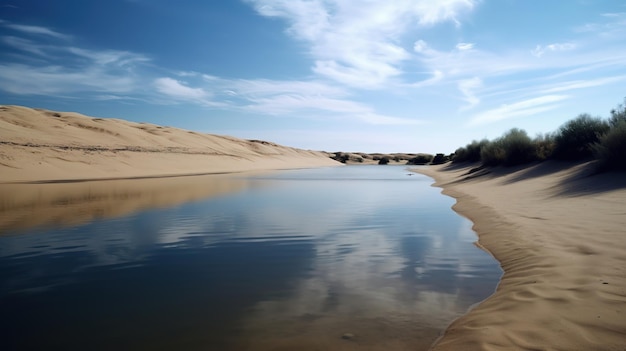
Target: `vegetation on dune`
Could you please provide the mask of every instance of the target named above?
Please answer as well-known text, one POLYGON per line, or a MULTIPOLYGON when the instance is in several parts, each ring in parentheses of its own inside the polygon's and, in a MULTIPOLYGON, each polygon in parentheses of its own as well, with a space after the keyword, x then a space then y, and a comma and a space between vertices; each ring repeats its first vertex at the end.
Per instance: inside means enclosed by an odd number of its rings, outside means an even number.
POLYGON ((420 154, 408 160, 407 164, 412 165, 424 165, 430 163, 433 159, 433 155, 427 154, 420 154))
POLYGON ((594 144, 598 143, 602 135, 606 134, 610 128, 608 122, 599 118, 594 118, 587 114, 581 114, 576 118, 567 122, 559 128, 554 140, 555 146, 552 157, 556 159, 575 161, 578 160, 590 159, 593 155, 592 148, 594 144))
POLYGON ((450 161, 450 157, 445 155, 441 153, 437 153, 433 158, 431 162, 432 165, 442 164, 450 161))
POLYGON ((378 164, 381 165, 387 165, 390 161, 390 159, 386 156, 384 156, 380 158, 378 164))
POLYGON ((481 160, 481 152, 482 148, 490 143, 490 140, 484 139, 480 141, 474 140, 469 144, 464 147, 459 148, 454 152, 453 162, 477 162, 481 160))
POLYGON ((593 150, 596 157, 599 161, 599 166, 601 170, 626 170, 626 108, 623 103, 615 109, 611 111, 611 116, 609 120, 610 130, 600 138, 600 142, 594 146, 593 150))
POLYGON ((480 162, 485 166, 513 166, 553 159, 556 160, 575 161, 596 160, 597 171, 626 170, 626 97, 624 103, 611 110, 609 119, 593 117, 588 114, 580 114, 575 118, 566 122, 555 132, 538 135, 532 139, 523 129, 514 128, 506 132, 500 137, 493 140, 484 139, 479 141, 475 140, 463 147, 458 148, 452 155, 438 154, 373 154, 336 152, 330 157, 344 163, 362 163, 366 160, 377 161, 381 165, 386 165, 393 161, 397 163, 404 161, 409 165, 442 164, 450 161, 454 163, 467 162, 480 162))
POLYGON ((583 114, 563 124, 556 132, 538 136, 531 139, 524 130, 513 128, 500 137, 494 140, 473 141, 464 147, 458 148, 451 157, 453 163, 466 162, 481 162, 487 166, 512 166, 550 159, 571 161, 592 160, 597 160, 598 170, 626 170, 626 107, 622 104, 611 111, 611 116, 608 120, 583 114))
POLYGON ((485 165, 499 165, 512 166, 531 162, 538 159, 535 145, 525 131, 515 128, 509 131, 499 138, 485 145, 481 150, 481 159, 485 165))

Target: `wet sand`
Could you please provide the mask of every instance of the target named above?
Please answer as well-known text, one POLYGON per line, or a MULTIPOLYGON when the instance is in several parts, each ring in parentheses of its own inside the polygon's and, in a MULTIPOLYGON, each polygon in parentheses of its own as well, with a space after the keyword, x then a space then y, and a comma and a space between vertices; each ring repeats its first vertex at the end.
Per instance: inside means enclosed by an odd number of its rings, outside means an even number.
POLYGON ((478 244, 490 252, 500 262, 505 273, 495 293, 452 324, 432 350, 623 350, 626 345, 626 180, 623 173, 592 175, 590 165, 546 162, 532 167, 470 171, 475 165, 445 165, 419 168, 415 170, 436 179, 435 186, 442 187, 444 193, 457 199, 454 210, 473 221, 475 230, 479 236, 478 244))

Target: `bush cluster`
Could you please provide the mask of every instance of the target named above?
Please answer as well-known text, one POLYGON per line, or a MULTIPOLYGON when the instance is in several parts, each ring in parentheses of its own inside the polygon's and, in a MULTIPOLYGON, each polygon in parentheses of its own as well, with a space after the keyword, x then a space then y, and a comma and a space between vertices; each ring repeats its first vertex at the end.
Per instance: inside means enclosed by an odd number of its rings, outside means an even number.
POLYGON ((575 161, 596 159, 600 170, 626 170, 626 109, 625 105, 620 105, 615 109, 611 110, 611 116, 608 120, 583 114, 563 124, 556 132, 544 135, 539 135, 532 140, 524 130, 514 128, 495 140, 488 140, 474 141, 464 147, 458 148, 451 158, 453 162, 481 162, 485 165, 492 166, 512 166, 549 159, 575 161))
POLYGON ((427 154, 421 154, 408 160, 407 164, 410 165, 424 165, 430 163, 433 159, 433 155, 427 154))

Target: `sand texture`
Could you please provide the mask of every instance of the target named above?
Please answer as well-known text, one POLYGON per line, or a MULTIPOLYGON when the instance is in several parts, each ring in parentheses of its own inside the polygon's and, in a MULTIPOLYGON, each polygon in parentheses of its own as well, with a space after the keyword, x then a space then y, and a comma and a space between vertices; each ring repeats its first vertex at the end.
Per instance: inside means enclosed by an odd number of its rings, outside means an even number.
POLYGON ((328 158, 328 154, 291 148, 264 141, 243 140, 231 137, 205 134, 173 128, 144 123, 136 123, 115 119, 92 118, 75 113, 50 111, 16 106, 0 106, 0 182, 53 181, 88 179, 110 179, 155 176, 236 172, 244 171, 314 167, 336 165, 340 164, 328 158))
POLYGON ((421 168, 417 171, 436 178, 436 186, 443 187, 444 193, 458 199, 454 209, 474 222, 480 245, 493 254, 502 265, 504 275, 495 293, 452 324, 433 349, 438 351, 449 350, 626 350, 626 177, 622 172, 592 175, 588 164, 569 164, 546 162, 526 168, 480 170, 469 174, 471 167, 448 165, 421 168))

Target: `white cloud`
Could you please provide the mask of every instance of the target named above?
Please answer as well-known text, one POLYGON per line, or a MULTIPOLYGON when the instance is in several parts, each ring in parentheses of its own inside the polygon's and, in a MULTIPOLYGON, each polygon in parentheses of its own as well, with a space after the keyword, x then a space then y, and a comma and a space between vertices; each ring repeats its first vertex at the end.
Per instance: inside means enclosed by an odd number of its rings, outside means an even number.
POLYGON ((555 44, 544 45, 546 46, 538 45, 534 49, 530 51, 532 55, 539 58, 543 56, 545 53, 550 52, 569 51, 575 49, 576 45, 572 43, 553 43, 555 44))
POLYGON ((422 124, 420 120, 394 117, 378 113, 371 107, 366 104, 351 100, 348 90, 335 84, 321 81, 285 81, 262 79, 257 80, 235 79, 225 79, 193 72, 184 72, 183 76, 189 79, 200 78, 193 84, 170 78, 160 78, 155 81, 155 86, 160 93, 179 101, 186 101, 211 106, 217 106, 231 110, 249 112, 266 115, 279 116, 286 116, 310 119, 320 119, 354 121, 377 125, 399 125, 422 124))
MULTIPOLYGON (((68 94, 85 93, 97 96, 133 93, 137 93, 141 86, 141 78, 133 72, 142 64, 151 60, 146 56, 129 52, 109 50, 89 50, 70 46, 65 43, 58 44, 52 44, 37 38, 28 39, 12 36, 3 36, 2 42, 16 50, 12 54, 21 60, 14 63, 9 62, 0 64, 0 89, 14 94, 31 95, 53 94, 58 96, 68 94)), ((26 26, 14 24, 4 25, 27 34, 38 34, 68 40, 72 37, 42 27, 26 26)))
POLYGON ((475 44, 473 43, 458 43, 456 46, 457 50, 461 51, 472 50, 475 44))
POLYGON ((204 89, 200 88, 192 88, 185 85, 179 81, 168 77, 163 77, 155 80, 154 84, 157 91, 170 97, 177 99, 195 101, 201 102, 203 101, 210 96, 204 89))
POLYGON ((433 25, 441 22, 450 21, 457 23, 460 15, 473 9, 477 0, 461 0, 431 1, 427 0, 409 1, 308 0, 247 0, 254 5, 258 13, 264 16, 284 18, 290 23, 287 33, 296 39, 307 42, 310 46, 309 51, 315 62, 313 69, 315 73, 347 85, 359 88, 380 88, 403 72, 402 65, 412 57, 400 43, 400 37, 416 22, 422 25, 433 25))
POLYGON ((506 104, 494 109, 489 110, 476 115, 470 120, 470 125, 478 125, 492 123, 508 119, 525 116, 530 116, 554 109, 558 107, 557 103, 569 98, 567 95, 546 95, 509 104, 506 104))
POLYGON ((429 86, 432 86, 442 81, 445 77, 443 73, 443 72, 436 70, 431 73, 431 77, 414 83, 403 85, 404 88, 421 88, 429 86))
POLYGON ((462 80, 458 82, 458 89, 463 93, 464 100, 469 104, 461 109, 465 110, 474 107, 480 103, 480 99, 476 96, 475 91, 483 86, 483 83, 481 79, 477 77, 472 77, 474 78, 462 80))
POLYGON ((17 49, 33 54, 40 56, 46 56, 44 48, 40 45, 38 45, 27 39, 11 36, 3 36, 2 40, 5 44, 17 49))
MULTIPOLYGON (((264 79, 250 80, 242 79, 240 80, 223 81, 223 84, 227 86, 225 89, 229 89, 237 95, 252 96, 263 96, 287 94, 293 94, 309 96, 324 96, 343 97, 348 95, 347 89, 319 81, 284 81, 264 79)), ((207 78, 205 77, 206 81, 214 83, 220 79, 215 77, 207 78)))
POLYGON ((66 50, 77 56, 89 59, 92 62, 99 65, 107 65, 126 66, 149 61, 149 60, 146 56, 130 52, 124 51, 109 50, 97 51, 83 49, 74 47, 71 47, 66 50))
POLYGON ((602 21, 587 23, 576 28, 575 31, 582 33, 586 33, 593 34, 599 37, 613 37, 618 38, 623 37, 623 35, 626 30, 626 12, 616 12, 612 13, 606 13, 601 16, 606 20, 602 21))
POLYGON ((79 70, 73 70, 57 65, 50 65, 42 67, 37 67, 21 64, 0 64, 0 89, 14 94, 27 95, 36 95, 55 94, 60 95, 81 92, 100 93, 104 92, 113 93, 135 93, 139 86, 135 78, 131 76, 109 72, 101 68, 92 66, 84 67, 79 70))
POLYGON ((369 106, 354 101, 312 96, 302 96, 285 94, 266 98, 254 99, 248 109, 266 114, 277 114, 291 115, 307 113, 315 116, 315 111, 319 111, 324 112, 325 118, 348 120, 357 120, 368 124, 381 125, 402 125, 421 124, 422 122, 417 120, 400 118, 378 114, 369 106))
POLYGON ((428 45, 425 41, 420 39, 421 40, 416 41, 414 44, 413 50, 418 53, 428 53, 429 51, 430 50, 428 45))
POLYGON ((578 89, 582 89, 601 86, 610 84, 626 80, 626 75, 620 75, 622 76, 609 77, 605 77, 596 79, 586 80, 579 80, 573 81, 561 82, 557 85, 553 87, 547 88, 541 91, 541 93, 546 94, 573 90, 578 89))

